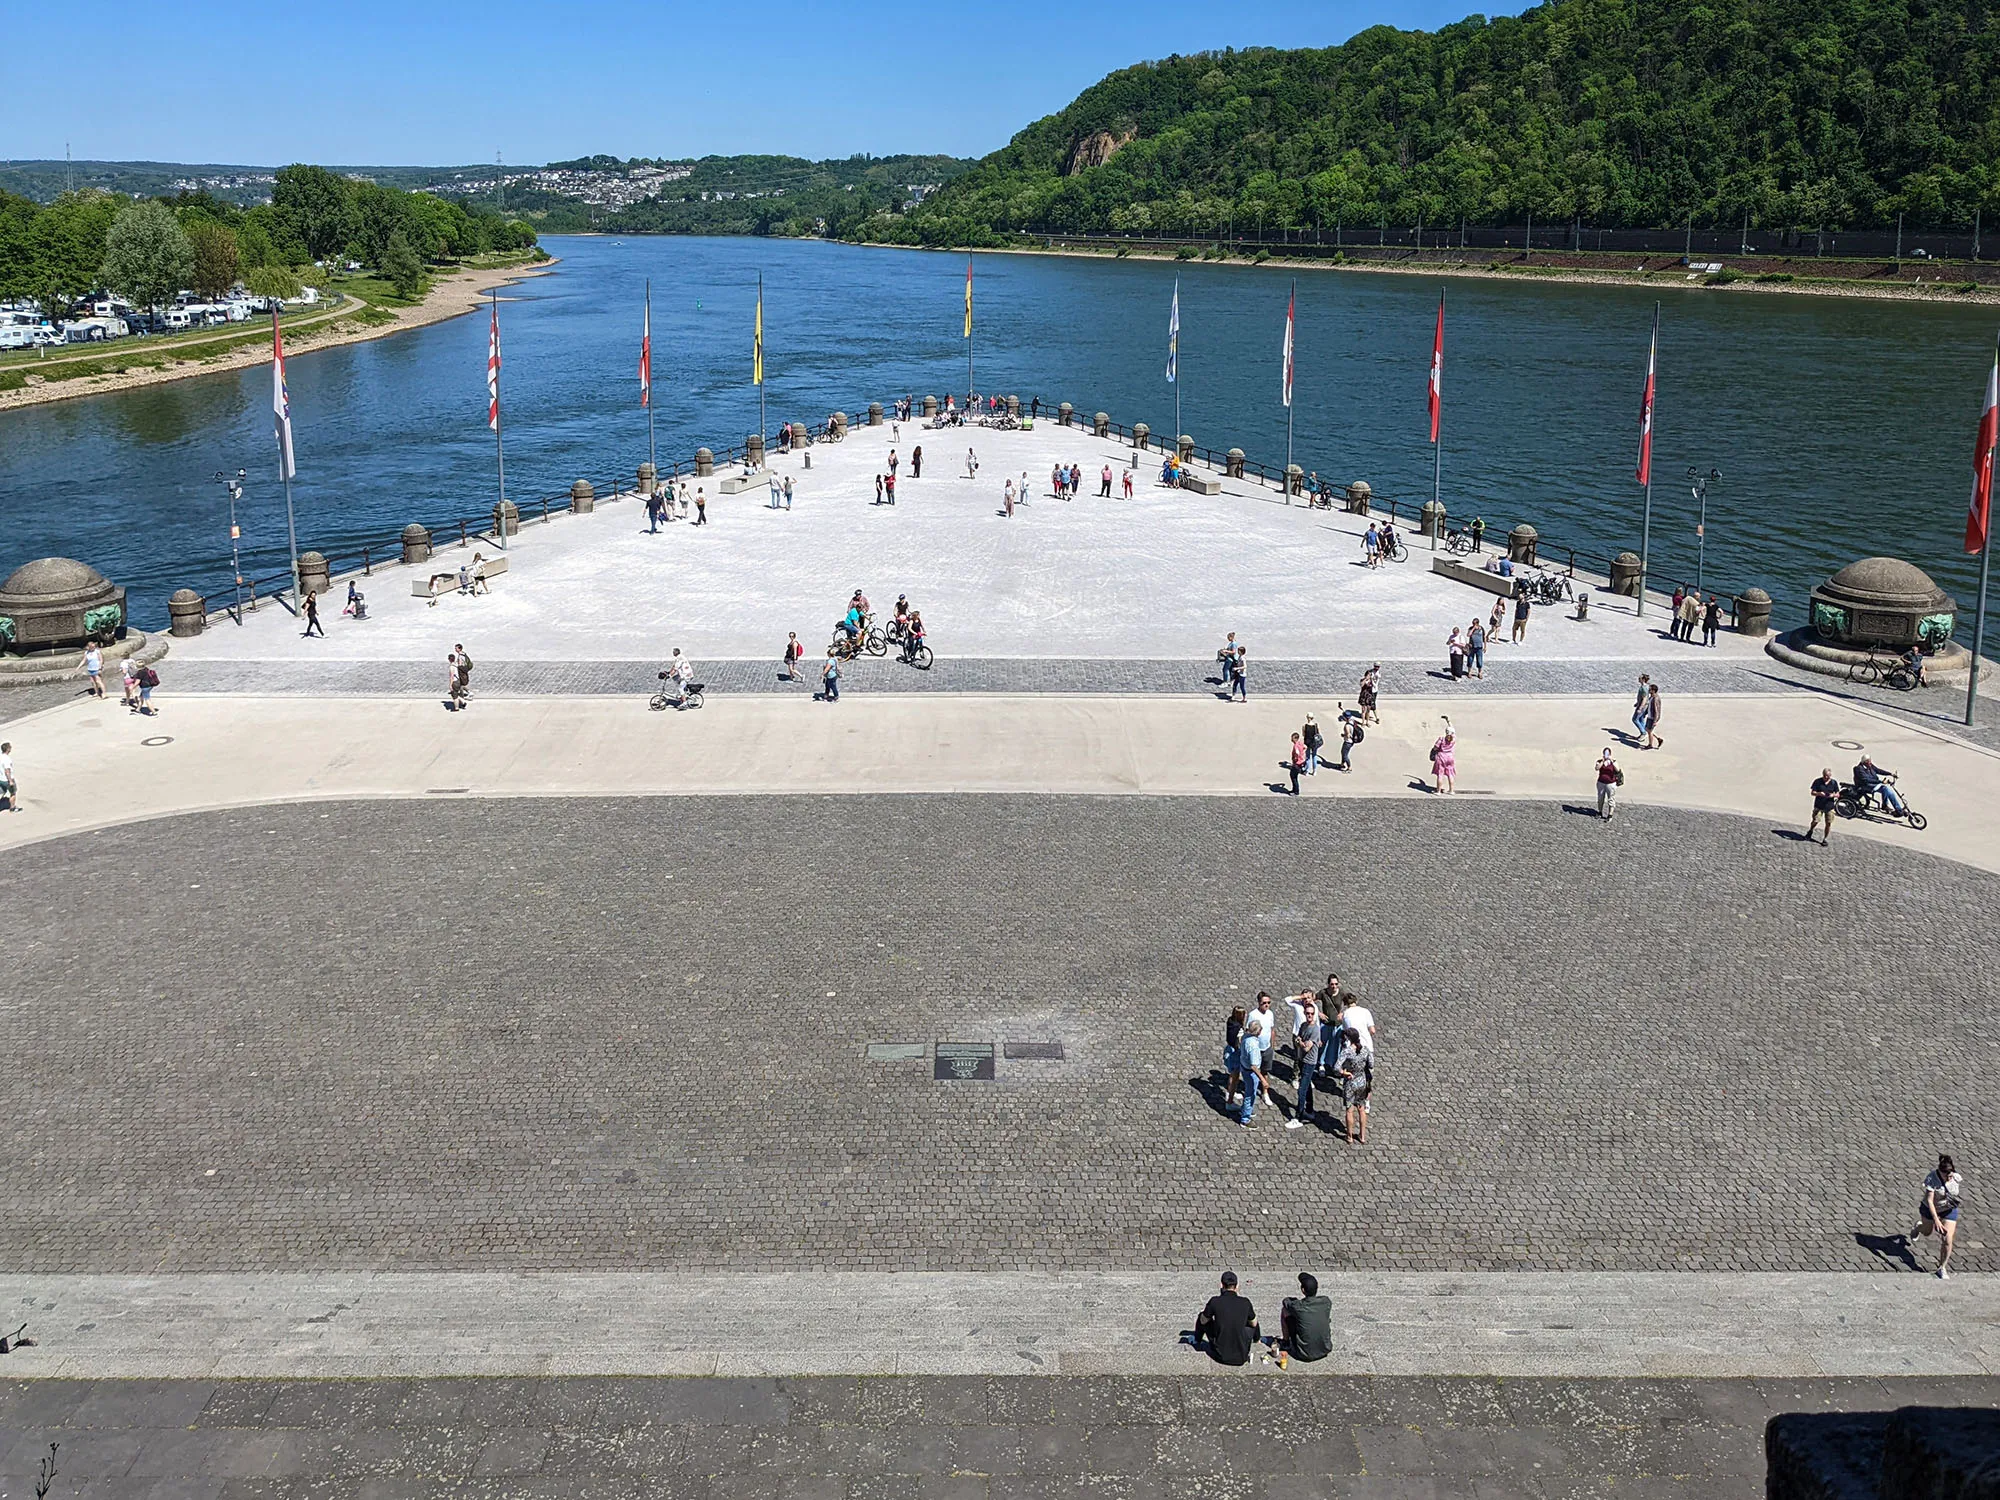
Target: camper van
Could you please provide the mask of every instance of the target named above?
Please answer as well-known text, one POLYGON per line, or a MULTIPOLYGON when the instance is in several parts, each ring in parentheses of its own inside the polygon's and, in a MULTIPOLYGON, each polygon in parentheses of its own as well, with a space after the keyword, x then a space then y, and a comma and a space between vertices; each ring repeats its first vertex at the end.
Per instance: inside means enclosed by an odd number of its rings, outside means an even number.
POLYGON ((127 336, 129 329, 124 319, 111 316, 94 317, 73 320, 63 325, 65 341, 70 343, 95 342, 127 336))
POLYGON ((162 321, 168 332, 182 332, 193 326, 194 320, 189 309, 182 307, 173 307, 165 311, 162 321))

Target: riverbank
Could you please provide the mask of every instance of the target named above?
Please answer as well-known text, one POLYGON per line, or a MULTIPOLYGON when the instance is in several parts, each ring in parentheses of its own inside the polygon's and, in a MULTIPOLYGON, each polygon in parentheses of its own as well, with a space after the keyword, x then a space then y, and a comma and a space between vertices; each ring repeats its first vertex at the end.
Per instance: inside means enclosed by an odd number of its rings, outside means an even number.
MULTIPOLYGON (((288 359, 325 348, 366 341, 453 318, 477 309, 480 298, 495 288, 550 271, 559 261, 499 266, 459 268, 436 275, 421 302, 405 307, 378 306, 351 294, 343 305, 322 314, 307 314, 284 323, 288 359)), ((266 336, 206 357, 169 360, 163 365, 135 364, 114 372, 28 385, 20 389, 0 391, 1 411, 232 371, 269 362, 272 350, 266 336)), ((128 345, 91 346, 94 359, 115 359, 128 350, 134 361, 175 352, 137 339, 128 345)))
MULTIPOLYGON (((1951 280, 1938 265, 1908 281, 1880 280, 1885 266, 1871 261, 1868 278, 1834 276, 1787 268, 1812 264, 1787 258, 1755 257, 1749 269, 1727 266, 1721 273, 1697 272, 1659 256, 1618 257, 1635 263, 1629 271, 1606 265, 1562 265, 1566 252, 1537 252, 1532 262, 1516 250, 1508 260, 1487 262, 1392 247, 1378 259, 1368 247, 1357 247, 1343 259, 1273 254, 1260 261, 1254 255, 1198 256, 1184 260, 1171 250, 1130 246, 1104 247, 1062 246, 1013 246, 976 250, 976 254, 1078 259, 1092 261, 1125 260, 1207 265, 1260 266, 1303 272, 1359 272, 1536 283, 1548 282, 1678 291, 1808 295, 1891 302, 1960 305, 2000 305, 2000 285, 1951 280)), ((849 243, 866 248, 911 249, 947 248, 849 243)))

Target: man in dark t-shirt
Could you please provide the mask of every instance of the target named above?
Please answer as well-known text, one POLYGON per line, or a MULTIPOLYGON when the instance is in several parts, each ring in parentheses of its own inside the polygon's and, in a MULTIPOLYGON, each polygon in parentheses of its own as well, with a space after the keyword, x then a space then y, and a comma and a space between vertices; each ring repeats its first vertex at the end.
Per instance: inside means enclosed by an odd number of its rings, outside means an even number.
POLYGON ((1235 1366, 1246 1365, 1259 1336, 1255 1311, 1249 1300, 1237 1294, 1237 1274, 1226 1270, 1221 1276, 1221 1291, 1209 1300, 1196 1320, 1195 1332, 1198 1342, 1205 1342, 1212 1357, 1218 1363, 1235 1366))
POLYGON ((1812 783, 1810 789, 1814 800, 1812 817, 1806 841, 1813 841, 1813 835, 1823 822, 1825 830, 1820 839, 1824 846, 1829 840, 1835 809, 1839 798, 1840 784, 1829 768, 1823 768, 1820 777, 1812 783))

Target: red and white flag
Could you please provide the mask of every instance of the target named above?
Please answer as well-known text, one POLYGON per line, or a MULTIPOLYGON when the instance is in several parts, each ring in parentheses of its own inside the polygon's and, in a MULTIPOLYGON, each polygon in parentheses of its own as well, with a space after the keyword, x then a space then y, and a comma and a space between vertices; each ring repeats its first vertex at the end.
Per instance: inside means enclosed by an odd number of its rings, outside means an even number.
POLYGON ((1656 384, 1656 362, 1659 313, 1657 303, 1642 402, 1640 429, 1640 439, 1636 479, 1642 485, 1650 483, 1650 475, 1656 384))
POLYGON ((1295 317, 1296 287, 1294 282, 1286 315, 1282 354, 1283 358, 1283 375, 1282 404, 1288 409, 1292 404, 1294 373, 1295 341, 1294 321, 1295 317))
POLYGON ((639 381, 642 409, 648 407, 650 398, 650 285, 648 281, 647 288, 641 350, 638 368, 639 381))
POLYGON ((273 304, 274 363, 273 368, 273 403, 276 437, 280 453, 281 480, 290 480, 296 474, 291 417, 278 312, 273 304))
POLYGON ((493 300, 487 371, 487 385, 489 393, 489 408, 488 421, 490 429, 498 431, 500 423, 499 390, 501 365, 500 334, 498 322, 497 297, 493 300))
POLYGON ((1437 314, 1429 376, 1428 400, 1429 422, 1429 440, 1434 444, 1438 441, 1441 421, 1441 403, 1443 352, 1443 334, 1445 299, 1441 291, 1437 314))
POLYGON ((1996 442, 2000 442, 2000 348, 1996 348, 1995 360, 1987 381, 1976 443, 1973 483, 1964 541, 1964 550, 1971 555, 1983 552, 1989 542, 1993 472, 1996 442))

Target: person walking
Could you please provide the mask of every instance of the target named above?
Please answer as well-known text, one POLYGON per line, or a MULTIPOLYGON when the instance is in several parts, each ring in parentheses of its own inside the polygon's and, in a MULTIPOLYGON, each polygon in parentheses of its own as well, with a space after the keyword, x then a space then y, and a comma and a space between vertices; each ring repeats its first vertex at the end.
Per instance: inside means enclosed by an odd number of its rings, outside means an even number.
POLYGON ((1380 663, 1374 663, 1362 676, 1358 690, 1358 700, 1362 723, 1379 723, 1378 702, 1380 663))
POLYGON ((138 708, 138 664, 132 657, 128 656, 122 660, 121 668, 123 701, 128 710, 136 712, 138 708))
POLYGON ((706 499, 704 489, 698 488, 695 495, 696 517, 693 525, 700 526, 706 525, 706 499))
POLYGON ((782 493, 784 508, 788 513, 792 508, 794 489, 794 485, 792 477, 787 475, 782 482, 782 493))
POLYGON ((1134 478, 1132 470, 1128 469, 1123 470, 1122 483, 1122 497, 1128 500, 1133 499, 1134 491, 1134 478))
POLYGON ((151 664, 139 666, 137 674, 138 695, 138 712, 143 716, 152 716, 156 711, 152 705, 152 696, 160 683, 160 678, 155 668, 151 664))
POLYGON ((923 451, 921 445, 913 447, 912 460, 912 469, 911 478, 915 480, 921 478, 922 457, 923 451))
POLYGON ((782 669, 787 680, 795 684, 799 679, 799 664, 803 654, 803 647, 794 632, 788 632, 788 640, 784 648, 782 658, 782 669))
POLYGON ((1699 595, 1691 592, 1681 602, 1679 607, 1680 639, 1685 643, 1692 644, 1695 630, 1699 622, 1701 614, 1701 601, 1699 595))
POLYGON ((1342 773, 1351 773, 1350 759, 1353 746, 1361 742, 1364 734, 1362 723, 1354 716, 1342 711, 1339 714, 1341 726, 1341 751, 1339 768, 1342 773))
POLYGON ((1108 498, 1112 497, 1113 475, 1111 467, 1107 461, 1103 466, 1101 472, 1100 498, 1108 498))
POLYGON ((1454 682, 1460 680, 1464 675, 1464 647, 1461 630, 1454 626, 1447 641, 1447 648, 1450 676, 1454 682))
POLYGON ((1703 612, 1702 618, 1703 646, 1714 647, 1719 630, 1721 610, 1717 596, 1710 594, 1703 612))
POLYGON ((830 704, 838 701, 840 690, 840 668, 838 658, 834 647, 828 646, 826 659, 822 668, 823 700, 830 704))
POLYGON ((967 475, 968 479, 976 479, 978 463, 973 447, 967 446, 966 461, 967 475))
POLYGON ((1286 764, 1290 779, 1290 795, 1297 796, 1301 794, 1300 780, 1305 771, 1307 756, 1307 752, 1300 732, 1294 731, 1291 737, 1291 743, 1286 764))
POLYGON ((1469 626, 1467 633, 1467 659, 1469 668, 1476 677, 1483 680, 1484 653, 1486 641, 1486 633, 1480 620, 1475 616, 1469 626))
POLYGON ((1836 808, 1839 800, 1840 784, 1830 768, 1823 768, 1820 776, 1811 783, 1810 789, 1813 799, 1813 808, 1806 841, 1812 842, 1814 831, 1824 824, 1824 833, 1820 839, 1823 847, 1829 843, 1836 808))
POLYGON ((1311 775, 1316 774, 1319 763, 1323 737, 1315 716, 1309 712, 1301 732, 1306 750, 1306 774, 1311 775))
POLYGON ((648 495, 646 501, 646 510, 649 520, 649 534, 658 534, 661 505, 660 496, 655 492, 648 495))
POLYGON ((11 742, 0 743, 0 801, 4 801, 5 810, 20 811, 21 807, 17 774, 11 754, 11 742))
POLYGON ((85 648, 80 669, 88 680, 88 691, 91 696, 101 699, 105 696, 102 680, 103 657, 101 647, 93 640, 85 648))
POLYGON ((1531 605, 1528 597, 1523 593, 1517 593, 1515 600, 1511 639, 1512 643, 1521 643, 1525 638, 1528 626, 1531 605))
POLYGON ((1644 721, 1646 738, 1644 748, 1660 748, 1665 742, 1658 729, 1664 713, 1657 683, 1649 683, 1648 687, 1644 721))
POLYGON ((1936 1169, 1924 1178, 1916 1235, 1928 1237, 1935 1233, 1940 1239, 1939 1261, 1935 1273, 1939 1279, 1950 1279, 1950 1266, 1962 1205, 1962 1179, 1951 1156, 1940 1154, 1936 1169))
POLYGON ((873 503, 877 506, 883 505, 884 489, 884 476, 878 472, 875 476, 875 498, 873 503))
POLYGON ((1505 617, 1505 599, 1496 597, 1495 601, 1486 624, 1486 634, 1489 640, 1497 640, 1505 617))
POLYGON ((1439 794, 1451 794, 1455 792, 1455 733, 1448 718, 1445 718, 1443 732, 1431 748, 1432 769, 1435 780, 1434 791, 1439 794))
POLYGON ((447 709, 456 712, 464 707, 464 688, 465 680, 460 671, 458 654, 455 650, 447 654, 447 709))
POLYGON ((1633 726, 1633 737, 1635 741, 1643 740, 1645 733, 1645 722, 1648 700, 1648 689, 1651 681, 1649 675, 1642 673, 1639 677, 1630 721, 1633 726))
POLYGON ((1372 569, 1379 567, 1381 561, 1380 552, 1380 537, 1376 524, 1371 520, 1363 539, 1365 565, 1372 569))
POLYGON ((1596 782, 1597 814, 1601 820, 1608 822, 1614 814, 1616 788, 1623 782, 1623 773, 1614 762, 1612 749, 1607 746, 1603 751, 1596 767, 1596 782))
POLYGON ((1015 513, 1015 492, 1014 481, 1010 478, 1005 481, 1003 496, 1003 514, 1011 519, 1015 513))
POLYGON ((1224 1109, 1228 1111, 1235 1107, 1237 1096, 1241 1089, 1242 1060, 1241 1041, 1247 1018, 1247 1009, 1239 1005, 1233 1008, 1225 1023, 1225 1043, 1223 1053, 1223 1064, 1226 1076, 1224 1109))
POLYGON ((1247 647, 1239 643, 1236 648, 1230 686, 1231 697, 1247 703, 1247 647))
POLYGON ((324 639, 325 632, 319 618, 316 594, 307 590, 304 595, 303 606, 305 629, 302 634, 302 638, 308 638, 317 634, 324 639))

